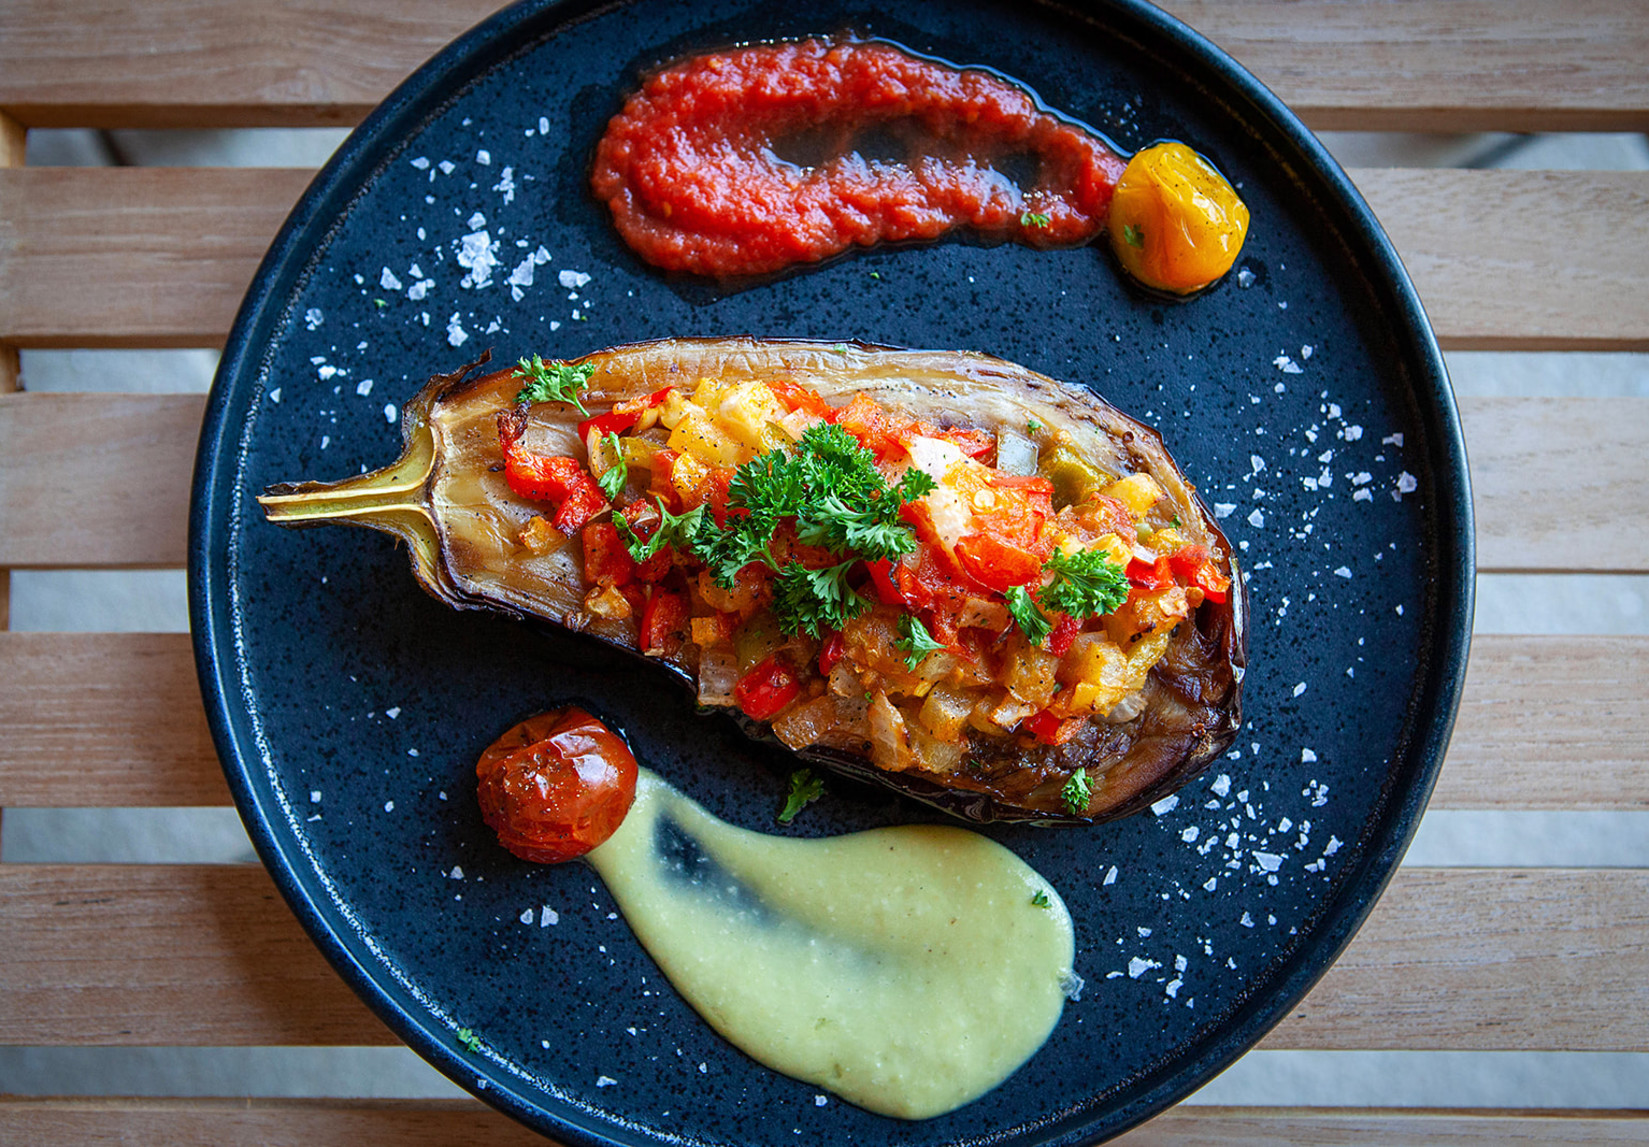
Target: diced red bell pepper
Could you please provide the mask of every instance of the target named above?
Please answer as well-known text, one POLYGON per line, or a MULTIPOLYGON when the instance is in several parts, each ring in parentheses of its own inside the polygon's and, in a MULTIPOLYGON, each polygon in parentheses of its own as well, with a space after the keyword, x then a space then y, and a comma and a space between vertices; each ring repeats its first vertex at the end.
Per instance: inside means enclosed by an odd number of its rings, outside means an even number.
POLYGON ((821 395, 789 378, 778 378, 765 381, 768 388, 788 411, 802 410, 829 421, 837 411, 821 395))
POLYGON ((1059 613, 1047 639, 1049 652, 1058 657, 1063 657, 1069 650, 1081 629, 1081 623, 1069 614, 1059 613))
POLYGON ((985 586, 1000 593, 1014 586, 1026 585, 1038 577, 1042 568, 1042 559, 1037 553, 1008 543, 994 533, 972 533, 961 538, 956 547, 957 557, 966 573, 985 586))
POLYGON ((1039 743, 1050 745, 1061 745, 1073 737, 1083 723, 1081 720, 1060 718, 1050 711, 1044 710, 1022 721, 1022 727, 1036 738, 1039 743))
POLYGON ((888 558, 865 562, 879 601, 886 605, 901 605, 906 603, 904 596, 894 580, 898 566, 888 558))
POLYGON ((610 505, 595 481, 578 461, 570 457, 538 454, 520 447, 519 441, 527 423, 525 413, 514 409, 501 413, 498 419, 499 439, 505 462, 506 481, 516 495, 528 500, 550 502, 557 507, 552 524, 563 533, 569 535, 579 532, 585 524, 610 505))
POLYGON ((676 460, 682 457, 678 452, 667 448, 659 448, 652 456, 648 491, 665 507, 674 512, 682 512, 683 501, 674 484, 673 478, 676 460))
POLYGON ((828 676, 831 671, 840 661, 845 651, 845 641, 840 631, 832 631, 822 644, 819 659, 819 669, 821 676, 828 676))
MULTIPOLYGON (((638 501, 624 508, 621 512, 637 537, 645 541, 651 538, 658 528, 660 520, 652 506, 644 501, 638 501)), ((674 564, 669 546, 664 546, 646 560, 635 565, 635 577, 642 582, 657 583, 668 573, 674 564)))
POLYGON ((614 410, 606 414, 595 416, 579 423, 577 429, 580 439, 588 444, 592 434, 597 438, 603 438, 609 433, 621 433, 632 428, 639 421, 641 412, 614 410))
POLYGON ((1135 558, 1130 560, 1125 572, 1127 578, 1133 585, 1146 590, 1156 590, 1166 588, 1174 584, 1173 572, 1167 557, 1158 557, 1154 563, 1147 563, 1135 558))
POLYGON ((746 714, 757 720, 770 720, 784 710, 799 694, 800 686, 795 672, 775 655, 770 655, 738 680, 734 687, 735 700, 746 714))
POLYGON ((1201 587, 1206 599, 1218 603, 1226 602, 1231 580, 1220 572, 1212 560, 1208 547, 1201 545, 1185 545, 1169 556, 1168 561, 1174 575, 1183 585, 1201 587))
POLYGON ((591 584, 626 585, 635 579, 636 565, 617 529, 610 521, 588 523, 583 530, 585 580, 591 584))
POLYGON ((673 638, 678 638, 688 624, 689 609, 686 595, 678 591, 664 590, 655 586, 643 608, 640 636, 643 653, 665 652, 673 638))

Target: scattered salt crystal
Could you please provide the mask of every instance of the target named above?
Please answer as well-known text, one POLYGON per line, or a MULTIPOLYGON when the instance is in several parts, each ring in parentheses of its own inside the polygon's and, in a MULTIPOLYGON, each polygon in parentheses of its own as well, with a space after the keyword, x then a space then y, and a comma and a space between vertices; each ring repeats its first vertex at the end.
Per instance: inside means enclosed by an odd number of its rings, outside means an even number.
POLYGON ((1227 774, 1222 773, 1216 779, 1210 787, 1212 792, 1221 797, 1225 796, 1230 792, 1232 781, 1231 777, 1227 774))
POLYGON ((1350 579, 1353 575, 1351 570, 1346 566, 1342 566, 1336 568, 1333 572, 1335 576, 1350 579))
POLYGON ((1250 287, 1256 280, 1256 275, 1245 267, 1240 269, 1237 276, 1237 280, 1240 287, 1245 288, 1250 287))
POLYGON ((456 165, 449 160, 443 160, 437 165, 442 174, 449 175, 456 169, 456 165))
POLYGON ((1179 805, 1179 798, 1177 794, 1173 794, 1151 805, 1151 810, 1155 816, 1160 817, 1174 810, 1179 805))
POLYGON ((391 719, 397 719, 401 711, 401 708, 397 706, 385 710, 385 715, 391 719))
POLYGON ((1308 763, 1317 761, 1319 759, 1317 754, 1311 748, 1302 748, 1300 759, 1302 763, 1308 763))
POLYGON ((1263 528, 1265 524, 1265 519, 1263 511, 1256 507, 1248 516, 1247 519, 1250 525, 1256 528, 1263 528))
POLYGON ((521 913, 519 920, 522 924, 530 925, 534 924, 535 910, 530 907, 521 913))
POLYGON ((513 167, 507 166, 503 168, 501 177, 498 183, 493 186, 492 191, 503 193, 503 201, 506 205, 512 203, 515 196, 516 186, 514 180, 513 167))
POLYGON ((1353 492, 1353 501, 1371 501, 1373 497, 1372 492, 1366 488, 1358 489, 1353 492))
POLYGON ((320 790, 311 790, 310 795, 310 803, 319 803, 322 799, 322 794, 320 790))
POLYGON ((1250 854, 1263 872, 1278 872, 1282 863, 1283 857, 1277 854, 1255 851, 1250 854))
POLYGON ((1216 890, 1217 886, 1217 877, 1211 877, 1201 886, 1207 891, 1212 892, 1216 890))
POLYGON ((1401 448, 1404 444, 1404 435, 1401 433, 1395 433, 1385 437, 1381 441, 1383 445, 1395 445, 1401 448))
POLYGON ((1314 347, 1310 345, 1303 345, 1300 349, 1300 354, 1303 359, 1309 359, 1314 352, 1314 347))
POLYGON ((385 812, 392 812, 395 808, 393 800, 386 802, 383 807, 385 812))
POLYGON ((1199 827, 1193 825, 1186 828, 1181 832, 1181 840, 1187 843, 1192 843, 1196 841, 1200 835, 1200 831, 1199 827))
POLYGON ((580 289, 590 282, 591 277, 588 273, 567 269, 559 271, 558 280, 561 287, 571 290, 580 289))
POLYGON ((1183 980, 1177 977, 1165 985, 1165 993, 1168 998, 1177 998, 1178 993, 1183 984, 1183 980))
POLYGON ((1265 470, 1266 466, 1265 462, 1262 457, 1256 454, 1251 454, 1251 469, 1256 474, 1265 470))
POLYGON ((541 928, 557 924, 559 919, 558 914, 547 905, 541 908, 539 925, 541 928))
POLYGON ((599 1089, 616 1085, 618 1081, 610 1076, 600 1075, 597 1079, 595 1084, 599 1089))
POLYGON ((451 870, 449 874, 451 879, 460 880, 464 879, 463 869, 459 866, 455 865, 451 870))
POLYGON ((1360 440, 1363 435, 1363 429, 1362 425, 1352 424, 1345 427, 1343 431, 1343 436, 1346 441, 1355 441, 1360 440))
POLYGON ((363 379, 356 385, 356 392, 358 396, 366 397, 370 394, 374 384, 374 380, 370 379, 363 379))
POLYGON ((428 157, 420 156, 410 160, 410 165, 419 170, 426 170, 431 166, 428 157))
POLYGON ((541 135, 547 134, 549 130, 549 122, 546 117, 540 117, 538 121, 538 130, 541 135))
POLYGON ((1418 487, 1417 479, 1406 470, 1399 473, 1393 498, 1400 499, 1400 495, 1414 492, 1418 487))
POLYGON ((487 221, 486 216, 482 213, 478 211, 471 215, 466 222, 466 226, 472 231, 477 231, 484 227, 487 221))
POLYGON ((1283 353, 1273 360, 1273 365, 1286 374, 1302 374, 1304 369, 1287 354, 1283 353))
POLYGON ((1144 938, 1149 938, 1152 934, 1153 930, 1149 927, 1145 926, 1136 926, 1136 931, 1139 937, 1144 938))
POLYGON ((828 1100, 826 1096, 822 1094, 816 1094, 814 1097, 814 1105, 817 1107, 823 1107, 828 1104, 828 1100))
POLYGON ((310 308, 305 311, 305 321, 307 329, 311 331, 317 330, 324 323, 324 315, 322 310, 318 308, 310 308))
MULTIPOLYGON (((500 244, 492 238, 489 231, 481 229, 472 229, 471 233, 464 235, 459 242, 459 248, 455 257, 457 263, 469 272, 460 283, 460 287, 478 289, 490 285, 493 269, 498 265, 497 252, 500 244)), ((480 217, 479 213, 469 221, 473 228, 475 219, 480 217)))
POLYGON ((1295 684, 1293 691, 1293 697, 1300 697, 1307 689, 1307 684, 1303 682, 1295 684))
POLYGON ((383 412, 386 420, 389 424, 393 424, 397 421, 398 411, 396 405, 391 403, 385 405, 383 412))
POLYGON ((454 312, 449 319, 446 330, 448 343, 456 348, 468 340, 469 336, 462 326, 458 312, 454 312))
POLYGON ((1245 911, 1239 922, 1243 926, 1247 928, 1252 928, 1256 925, 1250 913, 1245 911))
POLYGON ((282 392, 280 387, 272 389, 269 394, 270 401, 275 404, 280 404, 282 392))
POLYGON ((379 283, 384 290, 393 291, 398 291, 402 289, 402 282, 389 267, 384 266, 381 274, 379 283))
POLYGON ((1330 840, 1324 850, 1324 856, 1331 856, 1336 854, 1342 846, 1342 842, 1332 834, 1330 840))
POLYGON ((479 149, 476 154, 476 163, 483 165, 491 165, 491 160, 490 152, 484 149, 479 149))
POLYGON ((1138 957, 1130 958, 1128 969, 1128 975, 1130 979, 1138 979, 1148 971, 1162 966, 1160 962, 1138 957))
POLYGON ((1217 519, 1223 519, 1227 517, 1237 508, 1235 504, 1229 503, 1216 503, 1213 508, 1217 519))
POLYGON ((1103 880, 1101 884, 1107 886, 1116 883, 1118 873, 1118 866, 1112 865, 1103 880))

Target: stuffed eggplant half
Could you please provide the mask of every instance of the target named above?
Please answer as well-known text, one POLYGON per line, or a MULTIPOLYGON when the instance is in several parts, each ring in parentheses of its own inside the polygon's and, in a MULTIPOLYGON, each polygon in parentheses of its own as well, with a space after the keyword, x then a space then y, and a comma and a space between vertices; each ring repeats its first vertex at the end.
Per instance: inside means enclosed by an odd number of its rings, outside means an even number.
POLYGON ((385 469, 339 482, 272 486, 260 500, 270 520, 289 525, 347 523, 387 530, 408 542, 418 582, 453 607, 502 610, 584 632, 672 668, 692 683, 701 706, 732 711, 754 735, 771 735, 807 759, 978 821, 1094 822, 1137 812, 1197 774, 1237 736, 1246 642, 1244 592, 1228 543, 1153 431, 1085 391, 986 355, 748 339, 655 341, 561 362, 533 358, 507 370, 478 374, 486 359, 432 380, 404 409, 405 453, 385 469))

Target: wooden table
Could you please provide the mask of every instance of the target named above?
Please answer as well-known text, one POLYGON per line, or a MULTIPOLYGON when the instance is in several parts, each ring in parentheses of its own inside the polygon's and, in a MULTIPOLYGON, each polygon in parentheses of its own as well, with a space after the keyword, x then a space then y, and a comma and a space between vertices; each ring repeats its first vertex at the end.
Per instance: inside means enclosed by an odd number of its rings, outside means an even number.
MULTIPOLYGON (((19 387, 19 347, 211 347, 221 343, 252 270, 310 172, 236 169, 53 169, 22 166, 29 127, 195 127, 351 124, 433 51, 488 13, 488 0, 337 0, 325 9, 293 0, 172 0, 132 9, 128 0, 6 0, 0 7, 0 631, 5 627, 10 568, 171 568, 183 565, 188 481, 203 400, 196 396, 32 394, 19 387)), ((0 865, 0 1041, 12 1045, 383 1045, 394 1039, 325 965, 257 866, 0 865)), ((1403 869, 1344 957, 1262 1048, 1649 1051, 1649 869, 1403 869)), ((1169 8, 1234 53, 1319 130, 1649 130, 1649 4, 1638 0, 1401 0, 1173 0, 1169 8)), ((1361 170, 1352 174, 1396 241, 1447 349, 1649 351, 1649 173, 1361 170)), ((206 806, 228 804, 183 635, 0 633, 0 807, 206 806)), ((1461 718, 1432 806, 1449 809, 1642 809, 1649 806, 1649 638, 1496 636, 1476 640, 1461 718)), ((1483 571, 1649 572, 1649 398, 1532 398, 1464 400, 1483 571)), ((0 1098, 0 1142, 433 1143, 541 1141, 478 1103, 0 1098)), ((1173 1110, 1127 1137, 1127 1143, 1649 1142, 1646 1113, 1194 1108, 1173 1110)))

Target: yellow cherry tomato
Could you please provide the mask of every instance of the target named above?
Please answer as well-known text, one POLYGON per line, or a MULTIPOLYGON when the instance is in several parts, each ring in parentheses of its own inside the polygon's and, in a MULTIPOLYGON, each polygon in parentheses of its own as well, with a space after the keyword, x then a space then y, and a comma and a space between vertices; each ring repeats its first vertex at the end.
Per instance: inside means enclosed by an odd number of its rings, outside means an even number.
POLYGON ((1113 247, 1125 270, 1145 286, 1179 294, 1191 293, 1206 287, 1228 271, 1241 251, 1249 221, 1249 211, 1227 180, 1208 161, 1183 143, 1167 142, 1144 149, 1132 156, 1115 188, 1108 215, 1108 230, 1113 247))

